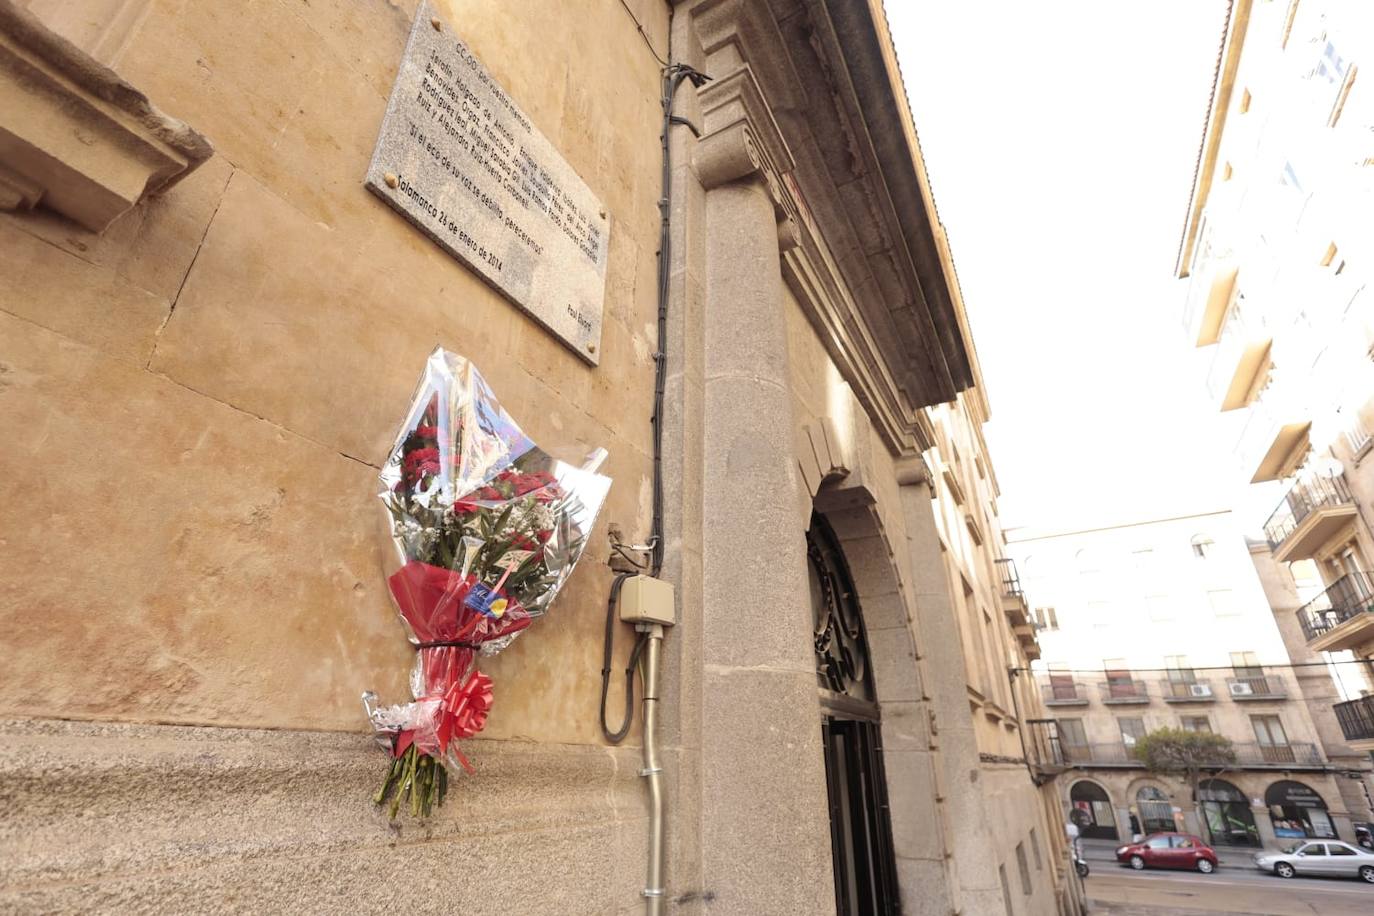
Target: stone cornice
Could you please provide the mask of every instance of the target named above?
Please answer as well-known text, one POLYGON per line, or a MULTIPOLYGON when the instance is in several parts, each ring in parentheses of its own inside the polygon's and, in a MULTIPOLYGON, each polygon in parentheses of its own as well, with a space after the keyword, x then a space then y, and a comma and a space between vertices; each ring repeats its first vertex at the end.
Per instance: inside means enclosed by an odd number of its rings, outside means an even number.
POLYGON ((208 141, 186 125, 159 112, 142 93, 9 0, 0 0, 0 208, 25 209, 41 204, 98 233, 148 195, 166 190, 214 153, 208 141))
POLYGON ((920 418, 922 407, 947 401, 975 383, 972 349, 958 299, 957 286, 918 157, 907 140, 911 125, 880 123, 899 118, 886 58, 878 51, 886 34, 862 17, 873 15, 869 5, 855 2, 842 11, 842 29, 832 22, 833 6, 817 0, 704 0, 680 5, 688 9, 702 58, 692 61, 714 79, 700 90, 704 135, 694 162, 706 187, 757 172, 767 184, 778 211, 784 278, 893 455, 926 448, 930 440, 920 418), (850 58, 877 52, 877 63, 857 63, 850 58))

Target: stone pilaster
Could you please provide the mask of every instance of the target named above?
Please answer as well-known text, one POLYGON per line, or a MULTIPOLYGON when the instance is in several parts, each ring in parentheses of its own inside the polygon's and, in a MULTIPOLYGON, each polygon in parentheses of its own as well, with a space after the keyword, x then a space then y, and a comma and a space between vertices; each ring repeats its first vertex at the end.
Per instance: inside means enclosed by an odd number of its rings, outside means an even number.
POLYGON ((949 825, 949 849, 957 879, 951 889, 955 911, 964 914, 999 914, 1005 911, 995 860, 988 851, 995 848, 987 834, 989 822, 982 798, 979 753, 967 692, 959 628, 949 591, 931 500, 928 478, 918 466, 911 474, 900 476, 902 507, 906 525, 916 607, 918 642, 938 649, 925 655, 927 686, 937 723, 943 788, 942 806, 949 825))
POLYGON ((768 146, 781 140, 759 137, 775 127, 757 105, 757 88, 747 70, 716 79, 701 94, 704 130, 693 161, 705 195, 702 321, 702 538, 700 626, 701 652, 701 857, 706 888, 714 894, 713 913, 800 914, 833 912, 833 883, 803 535, 795 516, 796 470, 779 247, 787 242, 788 217, 768 146))

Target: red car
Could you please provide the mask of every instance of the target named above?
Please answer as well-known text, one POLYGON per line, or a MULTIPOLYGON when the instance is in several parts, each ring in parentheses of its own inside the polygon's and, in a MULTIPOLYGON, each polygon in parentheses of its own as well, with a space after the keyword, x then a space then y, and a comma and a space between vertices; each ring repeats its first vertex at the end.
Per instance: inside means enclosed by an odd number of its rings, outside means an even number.
POLYGON ((1140 870, 1148 866, 1167 868, 1194 869, 1205 874, 1210 874, 1215 870, 1218 860, 1215 851, 1196 836, 1178 833, 1160 833, 1145 837, 1139 842, 1119 847, 1116 851, 1117 862, 1130 865, 1133 869, 1140 870))

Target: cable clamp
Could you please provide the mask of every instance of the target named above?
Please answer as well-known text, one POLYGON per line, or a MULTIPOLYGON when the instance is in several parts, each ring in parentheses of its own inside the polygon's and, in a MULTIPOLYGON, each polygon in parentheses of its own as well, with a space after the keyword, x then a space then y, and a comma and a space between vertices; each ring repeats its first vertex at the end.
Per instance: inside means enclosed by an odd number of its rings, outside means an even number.
POLYGON ((665 892, 663 888, 654 889, 646 888, 642 890, 642 896, 649 898, 660 898, 664 896, 665 892))
POLYGON ((663 768, 659 767, 653 767, 651 768, 644 768, 640 769, 639 774, 640 776, 645 777, 661 773, 663 768))

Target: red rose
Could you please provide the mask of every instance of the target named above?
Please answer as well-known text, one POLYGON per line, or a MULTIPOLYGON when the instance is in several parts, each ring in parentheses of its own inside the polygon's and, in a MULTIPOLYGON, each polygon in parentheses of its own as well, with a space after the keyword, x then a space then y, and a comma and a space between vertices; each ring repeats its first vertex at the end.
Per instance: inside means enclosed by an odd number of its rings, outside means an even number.
POLYGON ((404 456, 402 462, 405 479, 409 482, 413 482, 423 477, 437 474, 440 469, 438 448, 423 448, 411 451, 404 456))

